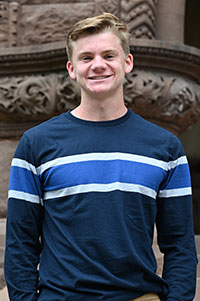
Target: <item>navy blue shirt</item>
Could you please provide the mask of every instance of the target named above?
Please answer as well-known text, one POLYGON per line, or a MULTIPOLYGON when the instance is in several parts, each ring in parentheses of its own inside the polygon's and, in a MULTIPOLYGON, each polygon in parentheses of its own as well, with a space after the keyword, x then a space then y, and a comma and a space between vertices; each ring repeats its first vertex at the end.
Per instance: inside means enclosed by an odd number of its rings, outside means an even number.
POLYGON ((192 202, 190 176, 187 160, 180 142, 173 134, 145 120, 129 110, 123 117, 111 121, 95 122, 78 119, 69 112, 53 118, 25 132, 19 144, 12 162, 10 178, 7 220, 7 231, 5 265, 5 273, 10 300, 45 301, 84 300, 129 300, 151 292, 157 293, 164 300, 190 301, 194 299, 197 261, 194 239, 192 213, 192 202), (152 249, 152 245, 155 223, 157 227, 159 247, 165 258, 162 278, 157 275, 157 263, 152 249))

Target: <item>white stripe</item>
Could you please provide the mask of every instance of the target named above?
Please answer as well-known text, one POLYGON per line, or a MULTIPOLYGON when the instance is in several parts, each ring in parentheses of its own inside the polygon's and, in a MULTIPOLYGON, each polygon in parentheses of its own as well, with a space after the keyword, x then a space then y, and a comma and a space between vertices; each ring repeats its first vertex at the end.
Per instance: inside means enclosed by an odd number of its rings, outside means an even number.
POLYGON ((168 164, 168 170, 172 169, 179 165, 185 164, 189 164, 188 163, 186 156, 183 156, 177 159, 178 160, 170 161, 168 164))
POLYGON ((39 196, 27 193, 21 191, 13 190, 9 190, 8 194, 8 198, 12 198, 28 201, 32 203, 42 204, 42 201, 39 196))
POLYGON ((40 174, 49 168, 56 166, 62 165, 64 164, 81 162, 97 160, 105 160, 103 161, 110 160, 122 160, 135 162, 148 164, 151 165, 161 168, 165 170, 168 170, 175 167, 175 166, 179 164, 183 164, 187 162, 187 160, 185 156, 181 157, 175 161, 167 162, 144 156, 137 155, 125 153, 120 153, 116 152, 114 153, 96 153, 82 154, 63 157, 52 160, 47 162, 36 168, 36 169, 39 175, 40 174))
POLYGON ((90 184, 78 185, 65 188, 53 191, 49 191, 44 193, 44 200, 58 198, 71 195, 83 193, 94 192, 110 192, 115 190, 119 190, 127 192, 134 192, 143 194, 155 199, 157 194, 153 189, 140 185, 126 183, 114 182, 115 183, 105 184, 90 184))
POLYGON ((15 158, 12 160, 12 164, 10 165, 23 168, 31 171, 35 174, 37 174, 37 172, 35 166, 31 164, 24 160, 15 158))
POLYGON ((98 161, 118 160, 122 160, 141 163, 152 165, 163 169, 164 170, 169 170, 179 165, 183 164, 187 164, 187 159, 185 155, 173 161, 167 162, 144 156, 137 155, 125 153, 120 153, 116 152, 114 153, 92 153, 67 156, 55 159, 47 162, 36 168, 31 164, 24 160, 15 158, 12 161, 12 166, 21 167, 31 171, 35 174, 40 174, 49 168, 65 164, 81 162, 97 160, 98 161))
POLYGON ((175 197, 187 195, 191 195, 192 194, 192 190, 191 187, 187 187, 183 188, 179 188, 166 190, 161 190, 159 193, 159 197, 167 198, 170 197, 175 197))

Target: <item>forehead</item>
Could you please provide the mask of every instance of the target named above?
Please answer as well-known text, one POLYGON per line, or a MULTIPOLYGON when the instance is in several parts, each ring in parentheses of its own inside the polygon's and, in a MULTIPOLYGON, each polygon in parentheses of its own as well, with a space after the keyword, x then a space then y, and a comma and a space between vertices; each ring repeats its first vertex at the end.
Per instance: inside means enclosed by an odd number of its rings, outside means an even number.
POLYGON ((73 47, 73 53, 77 55, 78 54, 82 52, 95 52, 100 51, 102 52, 109 49, 111 50, 115 50, 122 51, 122 45, 121 47, 120 39, 114 33, 110 32, 104 32, 100 33, 87 35, 81 37, 76 41, 74 41, 72 45, 73 47))

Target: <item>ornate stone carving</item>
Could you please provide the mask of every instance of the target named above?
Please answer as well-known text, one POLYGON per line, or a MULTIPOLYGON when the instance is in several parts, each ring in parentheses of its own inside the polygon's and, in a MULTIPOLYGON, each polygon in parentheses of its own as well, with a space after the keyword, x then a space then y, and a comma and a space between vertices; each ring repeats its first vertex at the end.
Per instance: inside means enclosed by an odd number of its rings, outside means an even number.
POLYGON ((170 130, 176 134, 180 134, 196 121, 199 119, 200 113, 200 86, 189 80, 186 80, 179 76, 176 77, 171 75, 158 72, 154 73, 140 70, 140 71, 133 72, 127 75, 124 87, 125 91, 125 101, 128 107, 145 118, 154 122, 170 130))
POLYGON ((53 73, 44 75, 11 77, 7 77, 0 80, 0 115, 3 121, 5 113, 8 121, 18 120, 19 123, 26 121, 44 120, 54 115, 73 108, 79 103, 79 92, 75 82, 71 81, 66 72, 57 74, 53 73))
POLYGON ((156 6, 157 0, 137 0, 133 1, 127 0, 121 0, 121 19, 126 23, 130 33, 133 38, 154 39, 155 37, 156 12, 156 6))
MULTIPOLYGON (((154 73, 143 70, 136 70, 126 76, 124 85, 125 97, 125 102, 128 107, 145 118, 165 127, 177 134, 182 132, 193 123, 199 119, 200 113, 200 86, 188 80, 168 74, 158 72, 154 73)), ((18 120, 18 124, 26 122, 41 121, 63 112, 69 109, 73 109, 80 102, 80 94, 75 82, 70 80, 66 72, 62 72, 33 76, 7 77, 0 80, 0 112, 1 120, 6 116, 7 120, 11 121, 18 120)))

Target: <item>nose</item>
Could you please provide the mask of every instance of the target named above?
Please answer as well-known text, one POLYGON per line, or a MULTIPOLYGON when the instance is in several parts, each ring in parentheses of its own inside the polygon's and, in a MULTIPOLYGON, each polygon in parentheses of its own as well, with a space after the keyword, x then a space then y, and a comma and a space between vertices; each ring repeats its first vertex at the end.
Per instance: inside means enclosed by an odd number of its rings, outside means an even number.
POLYGON ((105 69, 106 66, 104 58, 103 58, 100 56, 95 56, 92 62, 92 70, 101 70, 105 69))

